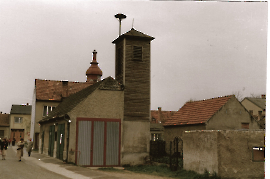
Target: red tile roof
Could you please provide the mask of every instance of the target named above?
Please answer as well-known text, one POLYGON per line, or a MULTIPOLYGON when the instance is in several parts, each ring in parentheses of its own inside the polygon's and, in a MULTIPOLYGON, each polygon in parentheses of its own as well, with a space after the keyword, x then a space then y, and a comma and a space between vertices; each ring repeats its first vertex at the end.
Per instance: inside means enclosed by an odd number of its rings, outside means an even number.
POLYGON ((191 102, 188 102, 181 108, 168 120, 164 123, 164 126, 176 125, 197 124, 205 123, 209 119, 223 106, 227 103, 228 100, 232 98, 233 94, 229 96, 221 97, 204 100, 191 102))
POLYGON ((10 114, 4 114, 0 113, 0 126, 3 127, 8 127, 9 125, 9 118, 10 114))
MULTIPOLYGON (((177 111, 161 111, 161 115, 160 119, 161 121, 159 122, 163 122, 166 121, 173 116, 176 112, 177 111)), ((151 110, 151 123, 159 123, 158 118, 159 120, 159 111, 157 110, 151 110), (154 117, 155 119, 154 121, 152 120, 154 117)))
POLYGON ((65 89, 63 83, 66 83, 67 85, 67 91, 68 93, 66 97, 79 91, 91 85, 92 85, 92 83, 86 82, 67 82, 63 81, 45 80, 37 79, 35 80, 36 96, 36 100, 45 100, 60 101, 62 100, 63 92, 65 89))

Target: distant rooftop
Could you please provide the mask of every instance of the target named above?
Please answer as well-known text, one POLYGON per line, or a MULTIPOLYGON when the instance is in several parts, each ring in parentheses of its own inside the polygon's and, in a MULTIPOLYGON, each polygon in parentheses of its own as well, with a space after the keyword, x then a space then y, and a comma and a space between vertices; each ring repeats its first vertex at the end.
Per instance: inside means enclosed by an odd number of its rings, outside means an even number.
POLYGON ((12 105, 12 107, 10 113, 11 114, 22 114, 31 115, 32 105, 12 105))
POLYGON ((211 118, 219 109, 227 103, 229 99, 230 99, 234 96, 233 95, 227 96, 197 101, 184 103, 186 104, 181 108, 169 119, 164 123, 164 126, 182 125, 191 124, 201 124, 207 122, 207 120, 211 118))
POLYGON ((10 114, 4 114, 0 113, 0 127, 9 127, 9 118, 10 114))
POLYGON ((247 97, 243 99, 246 99, 250 101, 254 104, 263 109, 265 109, 266 105, 266 99, 262 98, 258 98, 247 97))

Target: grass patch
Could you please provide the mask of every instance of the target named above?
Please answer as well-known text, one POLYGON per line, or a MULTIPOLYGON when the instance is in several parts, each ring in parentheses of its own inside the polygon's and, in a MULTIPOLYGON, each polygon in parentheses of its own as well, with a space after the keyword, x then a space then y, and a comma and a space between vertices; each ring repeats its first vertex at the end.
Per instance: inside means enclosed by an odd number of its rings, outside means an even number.
POLYGON ((128 166, 124 167, 125 169, 126 170, 138 173, 148 174, 151 175, 155 175, 168 178, 188 179, 221 179, 216 175, 210 176, 209 172, 205 171, 205 173, 203 174, 199 174, 193 171, 189 171, 181 169, 176 171, 171 171, 169 167, 168 168, 166 164, 162 164, 157 166, 150 165, 146 165, 128 166))

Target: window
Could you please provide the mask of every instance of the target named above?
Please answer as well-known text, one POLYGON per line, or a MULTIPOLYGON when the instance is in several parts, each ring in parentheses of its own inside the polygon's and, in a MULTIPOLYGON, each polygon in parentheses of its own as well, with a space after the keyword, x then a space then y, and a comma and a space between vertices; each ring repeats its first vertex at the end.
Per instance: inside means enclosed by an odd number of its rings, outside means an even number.
POLYGON ((244 129, 249 129, 249 123, 241 123, 241 128, 244 129))
POLYGON ((152 141, 161 140, 161 134, 159 133, 154 133, 156 134, 151 134, 151 139, 152 141))
POLYGON ((253 154, 252 152, 253 159, 252 160, 256 162, 257 161, 265 161, 265 148, 263 147, 253 147, 253 154))
POLYGON ((140 46, 133 46, 133 60, 143 61, 142 60, 142 47, 140 46))
POLYGON ((23 118, 21 117, 14 117, 14 123, 22 123, 23 118))
POLYGON ((43 115, 44 116, 48 116, 50 112, 54 110, 56 108, 53 106, 44 106, 43 115))

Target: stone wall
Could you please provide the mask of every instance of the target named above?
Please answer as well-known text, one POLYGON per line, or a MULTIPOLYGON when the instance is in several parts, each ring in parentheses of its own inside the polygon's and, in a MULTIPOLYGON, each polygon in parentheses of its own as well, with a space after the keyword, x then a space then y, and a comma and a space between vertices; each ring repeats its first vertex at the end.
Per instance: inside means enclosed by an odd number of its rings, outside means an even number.
POLYGON ((121 150, 122 156, 122 160, 121 164, 123 165, 126 164, 135 165, 139 164, 143 164, 145 160, 145 157, 149 156, 150 148, 150 142, 149 138, 150 134, 150 123, 146 121, 147 122, 137 121, 124 121, 123 123, 123 127, 124 129, 122 133, 122 146, 121 150))
POLYGON ((264 161, 253 161, 253 147, 264 147, 264 140, 265 130, 206 130, 204 131, 197 131, 185 132, 183 133, 184 155, 184 169, 188 170, 192 170, 199 173, 203 173, 206 168, 210 173, 215 172, 223 178, 232 179, 241 178, 245 179, 264 178, 264 161))
POLYGON ((219 131, 217 141, 218 139, 218 162, 219 160, 218 174, 224 178, 243 178, 247 179, 264 178, 264 162, 256 162, 252 160, 253 151, 253 147, 264 147, 264 140, 265 130, 257 130, 255 131, 219 131))
POLYGON ((217 139, 217 134, 216 132, 204 131, 185 131, 183 134, 183 156, 184 160, 183 165, 184 169, 188 170, 192 170, 197 172, 200 173, 204 173, 205 169, 206 169, 211 173, 218 172, 218 160, 217 139))
MULTIPOLYGON (((173 141, 175 137, 179 137, 181 138, 184 131, 197 130, 205 130, 205 128, 206 128, 204 124, 200 124, 196 125, 190 125, 172 126, 164 126, 164 139, 166 142, 166 153, 169 154, 170 152, 170 141, 173 141)), ((183 147, 182 148, 182 144, 180 141, 179 146, 179 151, 181 151, 183 147)))

